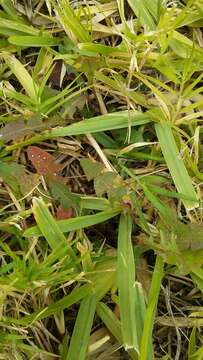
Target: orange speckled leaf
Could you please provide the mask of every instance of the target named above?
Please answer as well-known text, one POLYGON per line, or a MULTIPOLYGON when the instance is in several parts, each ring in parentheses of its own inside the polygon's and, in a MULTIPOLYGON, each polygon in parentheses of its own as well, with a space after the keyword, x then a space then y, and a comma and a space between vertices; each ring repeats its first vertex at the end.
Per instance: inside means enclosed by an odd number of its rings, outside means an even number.
POLYGON ((29 159, 32 163, 36 170, 38 174, 49 177, 54 178, 59 181, 65 181, 67 180, 62 177, 57 174, 62 170, 62 165, 56 163, 56 158, 47 152, 36 146, 29 146, 27 150, 28 157, 29 159))

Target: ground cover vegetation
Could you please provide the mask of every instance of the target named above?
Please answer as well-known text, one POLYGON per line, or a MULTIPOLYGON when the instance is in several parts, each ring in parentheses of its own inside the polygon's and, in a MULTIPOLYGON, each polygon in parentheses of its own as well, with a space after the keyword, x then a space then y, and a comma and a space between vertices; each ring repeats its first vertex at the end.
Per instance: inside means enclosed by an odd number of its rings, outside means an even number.
POLYGON ((202 212, 203 148, 202 144, 203 92, 203 1, 131 0, 94 1, 42 0, 0 0, 0 235, 0 359, 84 360, 131 359, 135 360, 172 359, 203 360, 203 341, 201 329, 203 325, 203 237, 202 212))

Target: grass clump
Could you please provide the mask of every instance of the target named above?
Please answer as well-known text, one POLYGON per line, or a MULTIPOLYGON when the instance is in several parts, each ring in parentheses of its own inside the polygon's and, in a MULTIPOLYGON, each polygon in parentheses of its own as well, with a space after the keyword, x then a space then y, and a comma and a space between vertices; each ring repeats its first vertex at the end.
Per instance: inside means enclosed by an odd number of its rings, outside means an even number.
POLYGON ((203 6, 201 1, 86 1, 82 2, 61 0, 23 1, 1 0, 0 5, 0 100, 0 217, 0 261, 0 359, 44 359, 83 360, 132 359, 136 360, 177 359, 201 360, 203 355, 201 328, 203 323, 202 300, 203 284, 202 167, 202 75, 203 57, 201 28, 203 19, 203 6))

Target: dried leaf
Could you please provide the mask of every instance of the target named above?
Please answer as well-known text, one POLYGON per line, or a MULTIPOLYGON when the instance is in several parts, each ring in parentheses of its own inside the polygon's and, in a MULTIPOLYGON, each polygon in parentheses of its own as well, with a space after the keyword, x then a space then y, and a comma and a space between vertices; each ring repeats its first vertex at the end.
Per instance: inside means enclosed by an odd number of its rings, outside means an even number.
POLYGON ((33 133, 37 132, 52 128, 54 126, 58 125, 62 125, 64 124, 64 120, 55 117, 44 120, 38 116, 34 116, 27 120, 21 119, 17 119, 6 124, 0 131, 0 139, 4 141, 4 142, 8 142, 12 140, 15 141, 21 139, 25 136, 35 134, 33 133))
POLYGON ((39 182, 39 175, 37 174, 28 174, 24 173, 18 177, 18 180, 21 192, 23 196, 27 196, 30 192, 32 192, 35 187, 36 187, 39 182))

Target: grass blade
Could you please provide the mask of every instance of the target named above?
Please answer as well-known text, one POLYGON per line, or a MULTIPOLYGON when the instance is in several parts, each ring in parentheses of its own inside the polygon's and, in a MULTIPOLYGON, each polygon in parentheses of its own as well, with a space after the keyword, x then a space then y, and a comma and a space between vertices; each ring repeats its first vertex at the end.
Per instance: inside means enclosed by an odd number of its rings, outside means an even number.
POLYGON ((77 135, 82 134, 93 133, 102 131, 118 129, 125 128, 132 126, 141 125, 149 123, 150 121, 148 116, 137 111, 123 111, 121 112, 117 112, 99 116, 88 119, 63 128, 53 129, 50 133, 50 137, 63 136, 77 135))
MULTIPOLYGON (((109 307, 104 303, 100 302, 97 306, 97 313, 107 328, 111 333, 118 341, 121 345, 123 343, 122 338, 121 329, 121 325, 119 320, 109 307)), ((133 349, 129 349, 128 352, 132 360, 138 360, 138 356, 136 351, 133 349)))
POLYGON ((148 303, 145 316, 144 326, 141 343, 140 350, 140 355, 139 360, 154 360, 152 359, 154 358, 149 356, 149 350, 151 346, 152 333, 155 315, 156 308, 159 294, 161 283, 163 276, 163 268, 164 264, 162 259, 161 257, 157 257, 155 266, 153 274, 152 281, 150 289, 148 303))
POLYGON ((48 243, 52 250, 56 250, 60 247, 64 248, 64 253, 67 252, 70 257, 73 261, 77 261, 77 258, 74 252, 67 242, 65 237, 60 229, 57 224, 57 223, 53 217, 50 213, 45 204, 41 199, 34 199, 33 202, 33 214, 41 232, 46 239, 48 243))
POLYGON ((140 17, 142 25, 149 31, 150 30, 155 30, 156 27, 155 22, 155 16, 157 19, 158 13, 158 11, 159 1, 157 0, 150 4, 149 0, 145 0, 141 1, 137 0, 128 0, 128 3, 138 18, 140 17))
POLYGON ((88 284, 87 284, 75 289, 69 294, 61 299, 51 304, 47 307, 44 307, 41 311, 41 309, 31 314, 26 316, 19 320, 16 320, 17 323, 24 325, 28 325, 34 322, 56 314, 61 311, 68 308, 82 299, 92 293, 92 286, 88 284))
POLYGON ((1 56, 9 67, 20 83, 25 90, 27 94, 30 98, 36 102, 37 102, 37 95, 38 87, 22 63, 13 55, 5 54, 1 54, 1 56))
POLYGON ((69 5, 68 1, 62 0, 58 0, 57 3, 59 5, 54 5, 56 11, 57 11, 59 19, 67 34, 70 35, 70 30, 76 39, 77 39, 81 42, 85 42, 90 40, 89 32, 88 31, 82 24, 80 20, 77 16, 71 5, 69 5))
POLYGON ((135 266, 133 250, 131 240, 132 221, 129 213, 125 214, 122 214, 120 218, 118 238, 118 285, 119 301, 121 324, 121 329, 123 340, 124 346, 126 350, 131 349, 135 349, 138 353, 138 348, 137 329, 136 325, 135 302, 135 266))
POLYGON ((170 126, 165 123, 156 123, 155 127, 157 135, 162 151, 164 157, 178 192, 189 198, 193 198, 195 200, 191 201, 187 200, 183 200, 184 207, 189 210, 193 209, 199 205, 196 193, 193 186, 191 179, 181 158, 170 126))
MULTIPOLYGON (((113 210, 108 210, 97 213, 99 214, 91 215, 92 216, 87 215, 79 217, 66 220, 61 220, 56 222, 57 225, 61 232, 65 233, 66 232, 79 230, 105 221, 113 217, 114 217, 120 213, 121 209, 111 209, 113 210)), ((42 232, 39 226, 35 226, 25 230, 24 235, 26 237, 41 236, 42 232)))
POLYGON ((93 295, 88 296, 82 300, 80 306, 76 320, 73 332, 71 339, 67 357, 64 358, 67 360, 85 360, 88 343, 91 329, 95 313, 96 305, 96 297, 93 295))
POLYGON ((58 127, 35 136, 30 139, 17 144, 11 145, 6 147, 6 151, 11 151, 15 149, 35 143, 40 142, 43 140, 61 136, 71 136, 92 133, 96 133, 109 130, 128 128, 132 126, 137 126, 144 125, 150 123, 150 119, 149 116, 138 111, 121 111, 119 112, 111 113, 90 118, 73 124, 66 127, 58 127))
POLYGON ((43 36, 12 36, 8 38, 9 43, 15 45, 25 47, 32 47, 30 46, 39 47, 44 47, 55 46, 60 44, 60 39, 49 36, 41 35, 43 36))
POLYGON ((40 31, 40 30, 37 29, 30 25, 26 25, 21 22, 23 21, 18 21, 8 20, 4 18, 1 17, 0 20, 0 27, 4 29, 13 30, 15 31, 16 30, 26 34, 33 35, 38 35, 40 31))

